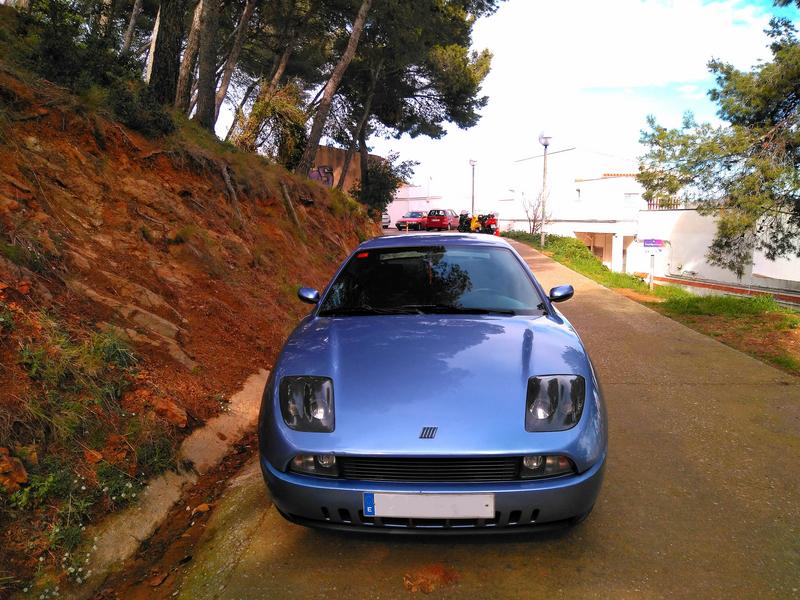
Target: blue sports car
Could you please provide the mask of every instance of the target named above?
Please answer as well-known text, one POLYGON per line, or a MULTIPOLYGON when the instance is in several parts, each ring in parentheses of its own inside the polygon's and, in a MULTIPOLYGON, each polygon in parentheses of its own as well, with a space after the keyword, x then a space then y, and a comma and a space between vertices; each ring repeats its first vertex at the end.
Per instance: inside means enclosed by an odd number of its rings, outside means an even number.
POLYGON ((362 244, 344 263, 322 294, 308 287, 298 290, 300 299, 316 306, 288 337, 265 388, 259 420, 260 465, 276 507, 288 520, 308 526, 401 533, 519 531, 579 522, 591 512, 601 486, 607 449, 606 413, 595 372, 578 335, 553 304, 571 298, 572 286, 558 286, 546 295, 526 264, 505 240, 491 236, 426 234, 377 238, 362 244))

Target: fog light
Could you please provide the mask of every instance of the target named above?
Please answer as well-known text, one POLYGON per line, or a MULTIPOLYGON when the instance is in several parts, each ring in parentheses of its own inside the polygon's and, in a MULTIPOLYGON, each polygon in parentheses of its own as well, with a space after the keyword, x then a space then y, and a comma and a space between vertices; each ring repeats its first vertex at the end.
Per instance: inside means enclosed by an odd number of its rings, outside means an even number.
POLYGON ((292 472, 330 477, 337 477, 339 474, 338 467, 335 456, 332 454, 310 455, 306 454, 301 454, 294 457, 289 465, 292 472))
POLYGON ((568 474, 574 473, 575 469, 571 460, 565 456, 555 455, 529 455, 523 457, 520 473, 521 478, 527 479, 553 477, 568 474))
POLYGON ((530 455, 523 458, 523 465, 526 469, 533 470, 537 469, 541 467, 543 463, 543 457, 536 455, 530 455))
POLYGON ((328 469, 334 466, 336 461, 334 454, 325 454, 323 455, 317 455, 316 460, 320 467, 328 469))

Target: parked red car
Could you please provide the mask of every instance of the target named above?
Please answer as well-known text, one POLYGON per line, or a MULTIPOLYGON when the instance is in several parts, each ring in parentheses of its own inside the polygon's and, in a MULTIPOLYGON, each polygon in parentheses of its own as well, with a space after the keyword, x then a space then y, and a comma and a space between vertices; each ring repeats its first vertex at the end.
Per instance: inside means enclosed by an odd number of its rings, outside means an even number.
POLYGON ((454 230, 458 228, 459 218, 457 214, 452 209, 433 209, 428 212, 426 223, 426 228, 429 230, 454 230))
POLYGON ((402 218, 396 221, 396 226, 398 230, 411 230, 415 229, 421 231, 427 229, 426 225, 427 217, 425 213, 421 211, 410 211, 405 213, 402 218))

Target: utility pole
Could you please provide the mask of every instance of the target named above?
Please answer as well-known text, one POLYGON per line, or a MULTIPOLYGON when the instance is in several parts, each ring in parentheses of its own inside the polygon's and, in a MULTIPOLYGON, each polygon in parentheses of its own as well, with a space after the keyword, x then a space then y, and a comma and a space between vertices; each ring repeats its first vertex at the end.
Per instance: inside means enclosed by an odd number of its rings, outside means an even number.
POLYGON ((542 209, 540 229, 540 244, 543 249, 545 245, 545 230, 544 228, 546 216, 547 175, 547 152, 552 136, 548 135, 543 131, 539 136, 539 141, 544 147, 543 170, 543 175, 542 194, 541 201, 542 209))
POLYGON ((472 168, 472 192, 471 196, 472 200, 471 213, 472 217, 475 213, 475 167, 478 161, 470 159, 469 163, 472 168))

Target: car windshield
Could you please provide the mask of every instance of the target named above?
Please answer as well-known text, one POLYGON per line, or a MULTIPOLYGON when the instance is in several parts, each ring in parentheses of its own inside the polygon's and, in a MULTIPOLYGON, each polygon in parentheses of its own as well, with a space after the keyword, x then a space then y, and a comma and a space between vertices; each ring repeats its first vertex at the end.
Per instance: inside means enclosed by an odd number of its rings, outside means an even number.
POLYGON ((412 212, 408 212, 403 215, 404 218, 418 218, 424 215, 420 212, 416 211, 410 211, 412 212))
POLYGON ((442 210, 431 210, 428 214, 428 216, 444 216, 445 214, 446 213, 442 210))
POLYGON ((383 248, 358 252, 338 275, 320 307, 319 316, 379 314, 416 314, 429 313, 452 314, 542 314, 544 309, 541 297, 525 270, 510 249, 498 247, 458 246, 431 246, 427 247, 383 248))

